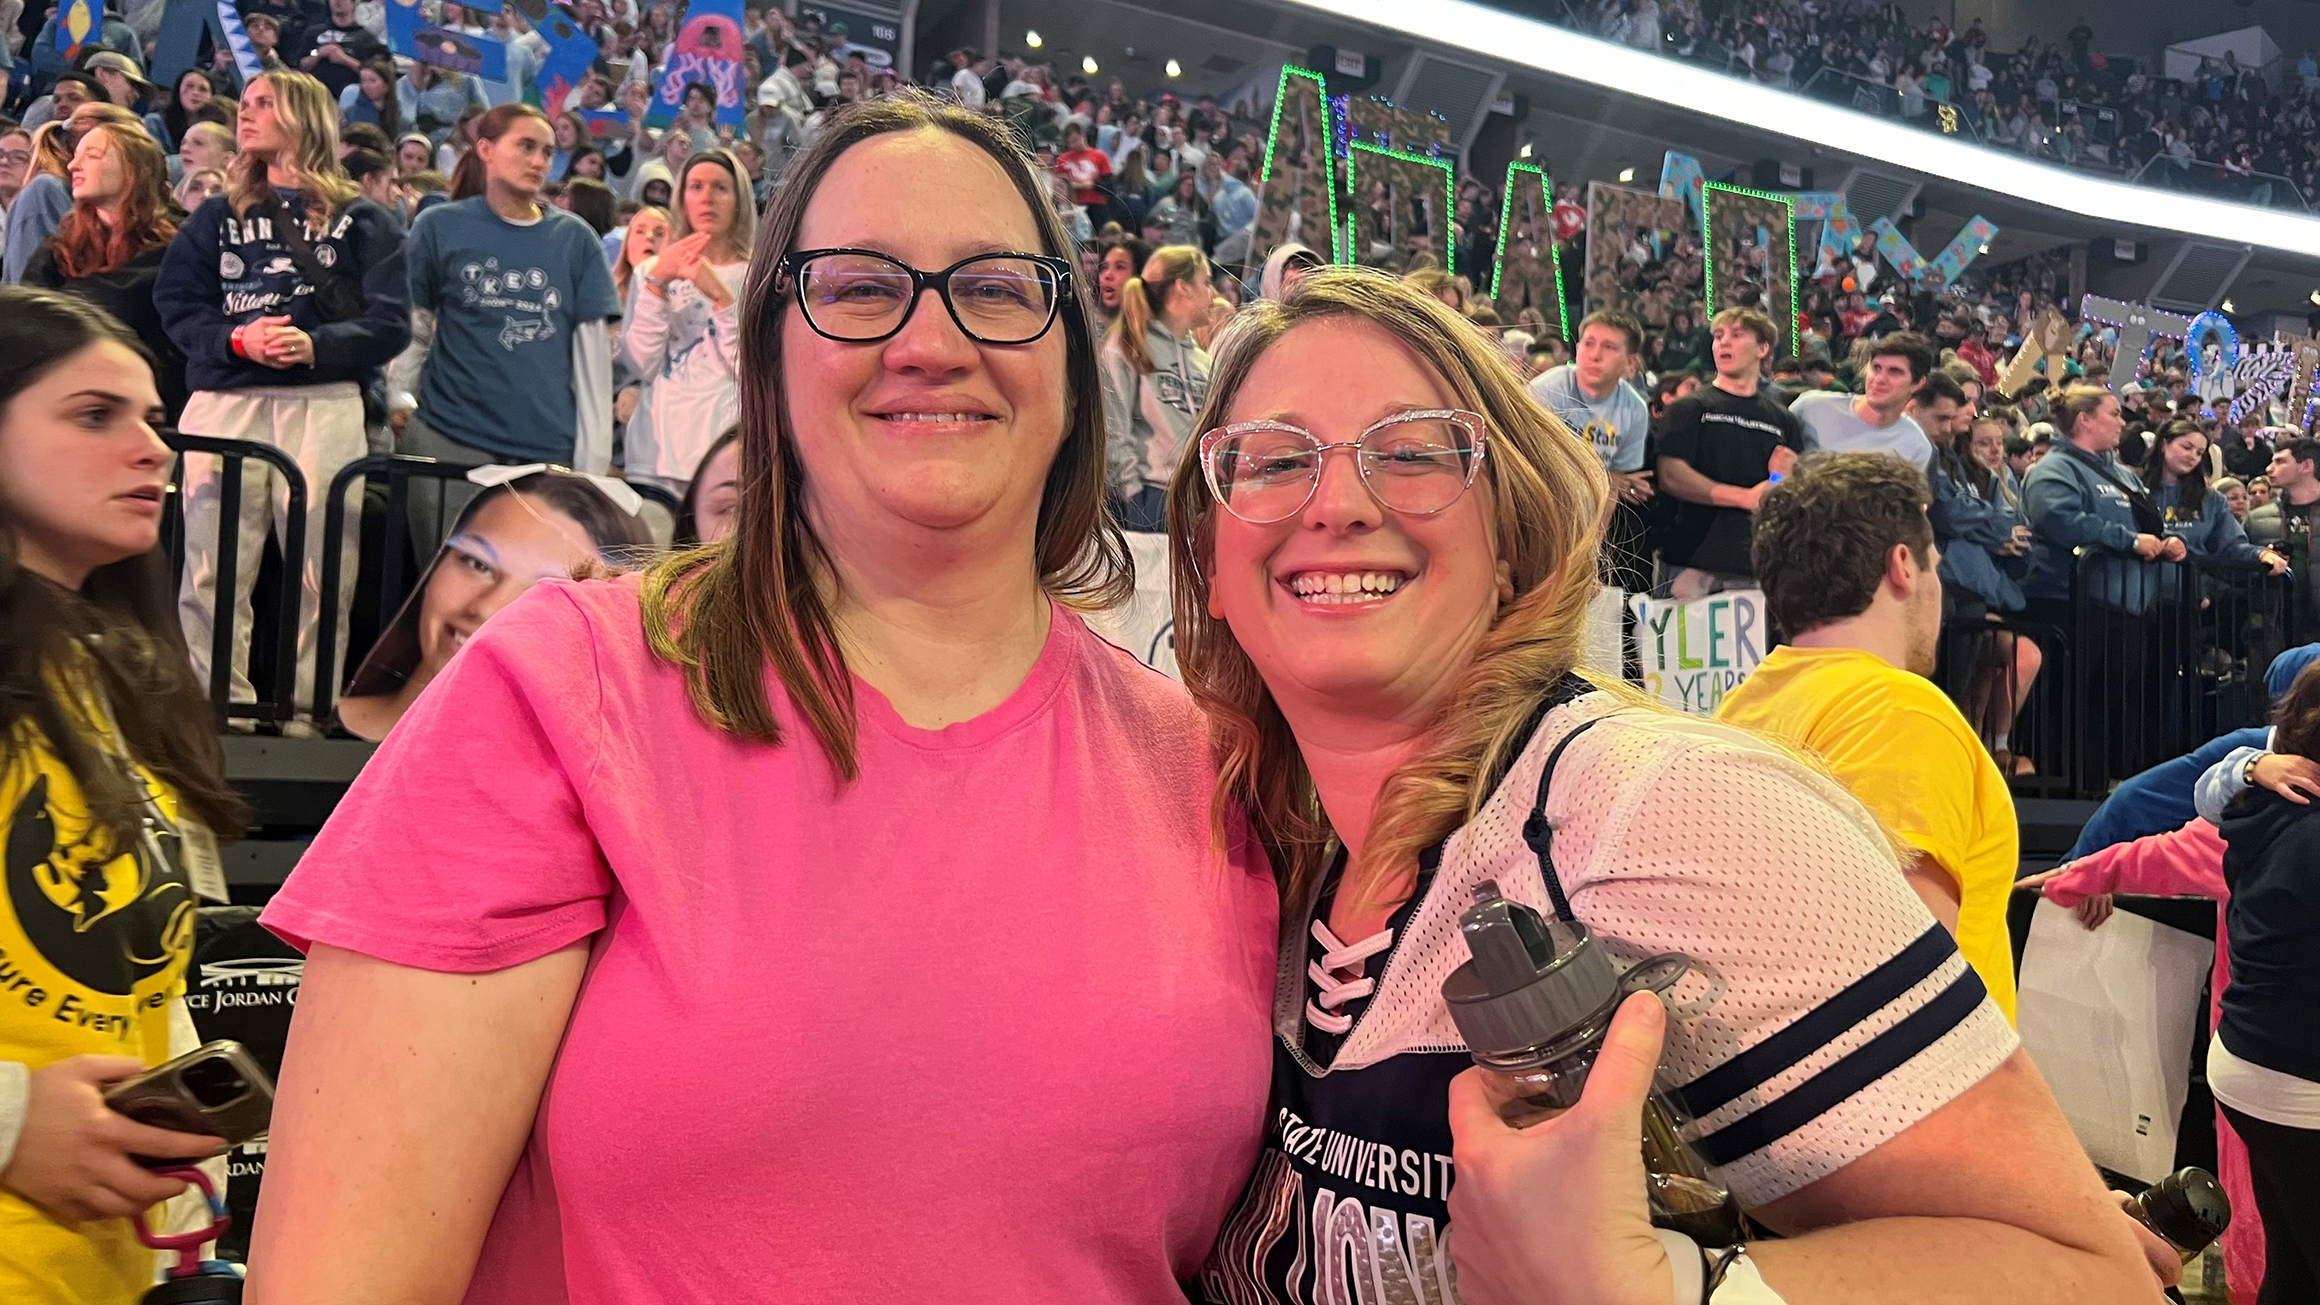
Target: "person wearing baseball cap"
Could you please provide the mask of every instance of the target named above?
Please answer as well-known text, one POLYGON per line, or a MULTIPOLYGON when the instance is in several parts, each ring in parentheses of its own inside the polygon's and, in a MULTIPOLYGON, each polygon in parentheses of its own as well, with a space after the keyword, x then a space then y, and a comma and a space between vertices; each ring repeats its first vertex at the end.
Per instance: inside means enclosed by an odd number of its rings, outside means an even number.
POLYGON ((108 48, 93 54, 84 62, 84 70, 97 81, 107 100, 122 107, 138 111, 144 101, 155 93, 156 87, 145 78, 142 69, 134 57, 108 48))

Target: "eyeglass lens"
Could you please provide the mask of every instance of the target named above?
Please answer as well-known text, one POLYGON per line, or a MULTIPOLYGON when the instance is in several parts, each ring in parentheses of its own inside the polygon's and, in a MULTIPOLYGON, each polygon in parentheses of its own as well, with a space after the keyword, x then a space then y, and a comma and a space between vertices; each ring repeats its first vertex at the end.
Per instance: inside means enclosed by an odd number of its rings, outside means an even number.
MULTIPOLYGON (((915 298, 915 284, 910 269, 894 261, 871 255, 829 254, 807 260, 797 270, 798 297, 810 321, 821 332, 845 340, 877 340, 897 331, 910 312, 915 298)), ((957 321, 969 336, 988 344, 1023 343, 1044 334, 1054 314, 1057 294, 1054 273, 1033 260, 996 254, 954 267, 942 292, 957 321)))
MULTIPOLYGON (((1407 417, 1380 425, 1365 434, 1358 451, 1361 476, 1379 501, 1394 511, 1421 515, 1439 512, 1454 503, 1473 479, 1476 456, 1475 439, 1461 422, 1439 417, 1407 417)), ((1247 520, 1260 523, 1282 520, 1302 509, 1318 482, 1322 458, 1321 441, 1296 429, 1262 427, 1219 442, 1211 452, 1210 464, 1215 490, 1228 509, 1247 520)))

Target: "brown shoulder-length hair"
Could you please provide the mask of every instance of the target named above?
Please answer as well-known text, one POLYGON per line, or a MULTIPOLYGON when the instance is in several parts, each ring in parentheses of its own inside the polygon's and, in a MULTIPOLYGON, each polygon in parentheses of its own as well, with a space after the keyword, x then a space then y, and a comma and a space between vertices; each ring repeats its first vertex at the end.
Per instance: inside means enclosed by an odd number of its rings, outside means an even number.
POLYGON ((52 236, 56 268, 69 279, 93 276, 113 271, 149 250, 169 243, 176 233, 178 212, 167 182, 166 160, 156 142, 141 128, 105 122, 92 129, 91 135, 102 134, 122 164, 124 187, 115 221, 108 223, 99 215, 96 205, 77 199, 52 236))
MULTIPOLYGON (((1370 901, 1415 873, 1417 854, 1471 818, 1489 796, 1490 780, 1523 745, 1522 727, 1549 690, 1578 664, 1609 500, 1606 475, 1590 447, 1534 398, 1492 340, 1420 285, 1368 269, 1323 267, 1280 301, 1259 301, 1244 308, 1217 343, 1207 396, 1193 429, 1205 431, 1224 422, 1261 357, 1295 327, 1309 322, 1350 319, 1378 326, 1426 362, 1446 383, 1460 407, 1484 416, 1489 433, 1482 473, 1471 492, 1488 495, 1499 559, 1509 567, 1515 597, 1504 604, 1419 752, 1386 779, 1367 832, 1362 864, 1349 869, 1347 884, 1370 901)), ((1180 461, 1169 494, 1170 546, 1177 661, 1187 686, 1208 716, 1220 764, 1211 815, 1221 845, 1232 809, 1242 809, 1271 856, 1286 901, 1298 901, 1322 866, 1332 836, 1296 739, 1255 666, 1225 623, 1208 615, 1217 505, 1196 455, 1180 461)))
MULTIPOLYGON (((791 292, 778 270, 822 181, 839 156, 867 140, 897 132, 938 132, 954 137, 993 158, 1013 182, 1040 234, 1040 252, 1071 261, 1074 252, 1032 160, 999 121, 921 91, 907 89, 840 109, 792 162, 761 223, 741 310, 741 494, 734 538, 676 554, 645 573, 641 593, 644 629, 658 656, 685 669, 692 701, 706 722, 742 738, 777 744, 784 738, 764 681, 768 665, 838 772, 849 780, 857 774, 857 724, 850 673, 836 638, 827 578, 829 559, 805 512, 804 469, 792 439, 784 399, 780 317, 791 292)), ((1066 340, 1066 435, 1047 476, 1036 523, 1035 548, 1039 582, 1051 596, 1080 607, 1101 607, 1125 600, 1134 582, 1126 541, 1105 507, 1105 429, 1091 315, 1075 278, 1055 324, 1066 340)))
MULTIPOLYGON (((0 499, 0 763, 14 766, 35 729, 82 791, 92 828, 116 849, 134 845, 144 816, 143 793, 104 754, 106 729, 90 716, 93 703, 59 692, 59 680, 100 694, 132 756, 213 832, 237 836, 247 811, 227 782, 209 703, 192 673, 175 610, 175 591, 164 547, 95 569, 78 591, 68 590, 21 565, 19 526, 0 499)), ((71 295, 19 286, 0 287, 0 421, 14 398, 89 345, 110 341, 144 355, 137 338, 110 316, 71 295)))

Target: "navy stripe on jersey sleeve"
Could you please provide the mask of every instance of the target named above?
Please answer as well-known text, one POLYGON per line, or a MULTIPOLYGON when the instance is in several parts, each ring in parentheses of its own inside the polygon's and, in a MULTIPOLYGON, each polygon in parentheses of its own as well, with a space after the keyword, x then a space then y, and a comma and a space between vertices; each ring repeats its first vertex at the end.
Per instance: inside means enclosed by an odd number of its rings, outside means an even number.
POLYGON ((1792 1133, 1917 1056, 1972 1016, 1987 998, 1987 990, 1976 973, 1969 967, 1936 997, 1885 1031, 1766 1105, 1699 1139, 1695 1147, 1711 1166, 1725 1166, 1792 1133))
POLYGON ((1778 1032, 1705 1073, 1679 1090, 1694 1118, 1703 1118, 1773 1079, 1836 1040, 1906 994, 1958 952, 1951 934, 1937 923, 1905 949, 1778 1032))

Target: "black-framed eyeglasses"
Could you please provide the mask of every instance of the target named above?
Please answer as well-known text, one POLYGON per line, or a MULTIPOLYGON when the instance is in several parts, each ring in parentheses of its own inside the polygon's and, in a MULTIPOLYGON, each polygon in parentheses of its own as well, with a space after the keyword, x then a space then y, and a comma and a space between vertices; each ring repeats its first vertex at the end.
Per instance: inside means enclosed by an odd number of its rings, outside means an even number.
POLYGON ((780 261, 778 288, 795 298, 809 326, 822 337, 843 342, 870 343, 890 339, 906 325, 926 289, 934 289, 959 328, 970 340, 993 345, 1025 344, 1040 338, 1051 328, 1058 311, 1071 294, 1072 268, 1066 260, 1046 255, 1008 252, 972 256, 935 273, 919 270, 878 251, 854 248, 795 251, 780 261))

